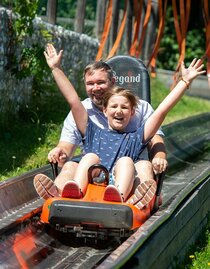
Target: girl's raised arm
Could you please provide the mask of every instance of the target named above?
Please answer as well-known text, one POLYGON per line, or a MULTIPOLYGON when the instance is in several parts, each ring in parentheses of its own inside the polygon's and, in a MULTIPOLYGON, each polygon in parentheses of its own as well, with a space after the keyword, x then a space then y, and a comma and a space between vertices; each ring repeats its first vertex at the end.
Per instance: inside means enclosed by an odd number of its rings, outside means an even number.
POLYGON ((146 141, 152 137, 157 131, 159 129, 167 114, 178 102, 184 94, 187 89, 192 81, 198 76, 205 73, 206 71, 201 69, 203 69, 203 65, 201 60, 200 59, 198 60, 194 59, 191 63, 188 68, 185 68, 184 63, 182 63, 181 68, 181 75, 182 75, 181 79, 177 84, 175 87, 161 103, 151 116, 148 119, 145 124, 144 133, 144 141, 146 141))
POLYGON ((78 129, 81 133, 84 136, 86 129, 87 124, 88 116, 87 112, 82 104, 78 95, 76 91, 71 83, 62 70, 60 66, 63 51, 62 50, 57 54, 56 50, 52 44, 48 44, 44 53, 48 66, 51 68, 53 76, 60 91, 63 95, 67 101, 70 106, 72 113, 78 129))

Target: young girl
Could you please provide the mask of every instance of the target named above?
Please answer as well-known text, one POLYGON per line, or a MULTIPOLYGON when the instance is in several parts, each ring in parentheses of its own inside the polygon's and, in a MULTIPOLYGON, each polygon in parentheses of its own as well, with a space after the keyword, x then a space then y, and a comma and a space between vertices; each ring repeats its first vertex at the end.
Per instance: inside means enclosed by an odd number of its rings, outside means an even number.
MULTIPOLYGON (((74 180, 68 182, 63 191, 63 197, 67 196, 73 198, 80 198, 85 194, 88 183, 87 172, 89 167, 94 164, 100 163, 104 165, 110 173, 111 177, 110 185, 107 186, 104 193, 104 200, 113 201, 126 201, 132 189, 135 176, 135 170, 134 163, 138 161, 141 153, 149 141, 155 134, 161 125, 167 114, 180 99, 194 78, 206 72, 202 70, 203 66, 200 60, 194 59, 186 70, 182 62, 182 77, 176 86, 162 102, 154 112, 148 119, 142 127, 133 132, 126 133, 125 128, 134 114, 137 103, 137 98, 129 90, 117 87, 107 92, 104 98, 103 110, 107 118, 109 129, 101 129, 90 120, 87 113, 80 100, 74 88, 61 69, 56 67, 52 71, 55 80, 61 92, 66 99, 70 106, 77 126, 84 140, 84 144, 85 154, 81 160, 75 174, 74 180)), ((48 45, 45 55, 47 61, 53 56, 54 52, 48 45)), ((139 202, 135 205, 139 208, 146 204, 139 202)))

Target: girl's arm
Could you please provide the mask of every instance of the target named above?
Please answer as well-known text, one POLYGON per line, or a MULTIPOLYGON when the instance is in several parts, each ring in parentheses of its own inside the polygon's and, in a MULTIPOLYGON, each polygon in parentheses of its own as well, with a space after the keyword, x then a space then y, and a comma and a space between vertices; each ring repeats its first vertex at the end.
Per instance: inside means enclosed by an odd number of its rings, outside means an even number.
POLYGON ((78 95, 73 86, 62 70, 60 66, 63 51, 61 51, 57 54, 56 50, 52 44, 48 44, 44 53, 47 62, 49 67, 52 69, 52 73, 59 89, 67 101, 70 106, 74 119, 76 123, 77 127, 83 136, 84 136, 86 129, 88 119, 88 115, 87 112, 82 104, 78 95))
POLYGON ((148 119, 145 124, 144 133, 144 141, 146 141, 155 135, 155 134, 160 127, 165 118, 167 114, 178 102, 184 94, 186 90, 190 84, 197 76, 205 73, 205 70, 202 70, 203 66, 202 62, 203 61, 194 59, 189 66, 186 70, 183 62, 181 66, 181 71, 182 77, 181 79, 175 87, 161 103, 151 116, 148 119))

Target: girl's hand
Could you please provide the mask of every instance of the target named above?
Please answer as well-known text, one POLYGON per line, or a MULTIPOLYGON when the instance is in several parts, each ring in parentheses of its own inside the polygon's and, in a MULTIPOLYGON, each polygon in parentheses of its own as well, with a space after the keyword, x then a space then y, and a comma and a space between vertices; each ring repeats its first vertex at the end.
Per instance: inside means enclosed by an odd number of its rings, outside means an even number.
POLYGON ((198 61, 195 57, 191 63, 188 68, 185 68, 184 62, 182 62, 181 67, 181 76, 185 82, 186 81, 189 85, 191 83, 193 79, 194 79, 198 76, 205 73, 207 71, 203 70, 202 70, 204 66, 201 59, 198 59, 198 61))
POLYGON ((46 51, 44 51, 44 55, 46 59, 48 65, 52 70, 56 68, 60 68, 60 66, 63 50, 62 50, 57 54, 56 50, 52 44, 47 44, 46 49, 46 51))

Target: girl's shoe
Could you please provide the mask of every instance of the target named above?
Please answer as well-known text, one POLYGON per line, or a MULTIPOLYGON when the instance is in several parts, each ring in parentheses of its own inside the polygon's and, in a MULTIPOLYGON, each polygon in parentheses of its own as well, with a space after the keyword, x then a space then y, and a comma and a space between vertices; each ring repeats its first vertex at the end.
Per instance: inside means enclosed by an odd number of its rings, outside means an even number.
POLYGON ((83 195, 78 185, 75 181, 71 181, 67 182, 64 186, 62 193, 62 197, 66 198, 70 198, 79 199, 83 197, 83 195))
POLYGON ((33 184, 38 194, 41 198, 46 199, 58 196, 60 196, 60 195, 56 186, 52 180, 50 178, 43 174, 38 174, 34 177, 33 184))
POLYGON ((125 202, 134 205, 139 209, 141 209, 149 204, 150 202, 153 198, 156 192, 157 186, 156 181, 152 179, 147 181, 146 181, 139 184, 135 190, 134 194, 125 202))
POLYGON ((105 188, 103 200, 107 201, 118 202, 123 202, 123 199, 118 189, 113 185, 109 185, 105 188))

